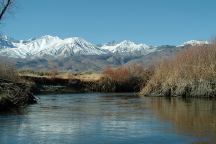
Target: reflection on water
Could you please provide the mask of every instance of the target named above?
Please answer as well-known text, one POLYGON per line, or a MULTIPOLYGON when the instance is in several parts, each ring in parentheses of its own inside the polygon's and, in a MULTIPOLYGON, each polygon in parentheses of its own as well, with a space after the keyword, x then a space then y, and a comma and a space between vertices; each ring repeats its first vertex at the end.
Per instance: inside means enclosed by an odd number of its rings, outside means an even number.
POLYGON ((41 95, 39 104, 33 105, 21 112, 17 113, 0 114, 0 144, 9 143, 15 143, 19 144, 32 143, 48 143, 52 144, 65 143, 120 143, 124 144, 135 143, 183 143, 210 142, 214 142, 216 123, 216 109, 214 101, 202 100, 196 100, 184 101, 176 98, 168 100, 164 98, 142 98, 129 94, 70 94, 66 95, 41 95))
POLYGON ((183 99, 173 98, 169 99, 161 98, 154 98, 154 100, 152 100, 152 107, 161 121, 170 122, 174 125, 177 131, 184 134, 189 134, 194 136, 199 137, 200 141, 206 141, 210 143, 216 143, 216 101, 214 100, 198 99, 183 99))

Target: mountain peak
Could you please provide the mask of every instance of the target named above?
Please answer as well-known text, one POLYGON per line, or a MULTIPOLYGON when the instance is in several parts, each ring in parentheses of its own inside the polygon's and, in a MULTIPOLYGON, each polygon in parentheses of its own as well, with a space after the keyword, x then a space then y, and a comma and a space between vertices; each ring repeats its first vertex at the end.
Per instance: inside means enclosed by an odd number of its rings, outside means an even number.
MULTIPOLYGON (((96 45, 89 42, 82 38, 78 37, 72 37, 64 39, 60 39, 60 38, 56 36, 46 35, 41 37, 28 40, 23 40, 17 41, 10 38, 6 36, 0 35, 0 55, 18 58, 35 57, 53 56, 54 57, 67 57, 75 55, 90 55, 113 54, 118 54, 130 56, 143 56, 156 51, 167 46, 156 47, 141 43, 136 43, 130 40, 126 40, 119 42, 114 41, 103 45, 96 45)), ((178 47, 189 45, 193 45, 191 46, 198 45, 209 44, 209 41, 203 41, 191 40, 178 47)))
POLYGON ((5 35, 0 35, 0 49, 10 48, 14 48, 15 47, 13 43, 16 42, 17 42, 17 41, 5 35))
POLYGON ((126 55, 130 54, 131 55, 144 55, 150 53, 151 49, 152 51, 151 47, 145 44, 138 44, 132 41, 128 40, 125 40, 119 43, 106 44, 101 47, 102 49, 107 50, 113 53, 118 53, 126 55))
POLYGON ((129 40, 122 40, 124 41, 120 42, 120 44, 134 44, 136 43, 129 40))
MULTIPOLYGON (((19 41, 19 43, 11 43, 14 45, 9 45, 9 43, 4 43, 5 47, 2 47, 5 49, 0 51, 0 55, 17 58, 25 58, 30 57, 32 58, 37 57, 43 57, 47 56, 56 57, 67 57, 75 55, 96 55, 105 54, 104 50, 101 49, 89 42, 81 38, 77 37, 75 37, 67 38, 63 40, 58 37, 54 36, 46 35, 41 37, 32 39, 27 41, 19 41), (13 50, 8 48, 13 47, 13 50)), ((0 45, 4 45, 1 42, 0 43, 0 45)))
POLYGON ((48 39, 55 38, 59 38, 57 36, 45 35, 40 37, 43 38, 48 39))
POLYGON ((0 38, 6 40, 8 39, 8 36, 0 34, 0 38))
POLYGON ((74 43, 76 42, 81 43, 79 42, 84 43, 90 43, 88 42, 84 39, 79 37, 71 37, 69 38, 64 39, 65 42, 69 42, 74 43))
POLYGON ((192 45, 190 46, 202 45, 209 44, 209 42, 208 41, 198 40, 189 40, 191 41, 184 42, 183 45, 192 45))
POLYGON ((0 34, 0 40, 9 41, 16 41, 16 40, 8 36, 0 34))
POLYGON ((45 35, 39 38, 36 39, 39 39, 52 40, 62 40, 57 36, 45 35))

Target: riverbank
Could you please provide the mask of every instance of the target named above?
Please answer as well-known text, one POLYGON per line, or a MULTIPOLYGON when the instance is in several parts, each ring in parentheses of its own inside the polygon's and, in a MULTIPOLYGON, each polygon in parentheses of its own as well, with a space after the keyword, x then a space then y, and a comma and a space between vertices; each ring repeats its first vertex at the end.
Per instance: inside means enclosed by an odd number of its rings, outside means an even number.
POLYGON ((213 44, 197 46, 190 47, 180 52, 175 56, 171 58, 162 60, 158 65, 156 65, 154 73, 151 78, 141 92, 141 95, 150 96, 166 96, 173 97, 171 96, 190 97, 201 97, 216 98, 216 43, 211 43, 213 44))
MULTIPOLYGON (((4 109, 21 107, 36 102, 34 95, 41 94, 54 94, 75 93, 104 92, 108 93, 109 92, 139 92, 143 81, 143 75, 140 74, 144 72, 140 68, 139 72, 134 70, 129 70, 129 68, 124 68, 111 68, 107 69, 100 73, 77 73, 65 72, 41 71, 39 72, 27 70, 23 71, 14 71, 13 74, 16 73, 16 75, 14 75, 3 82, 0 82, 1 84, 0 109, 4 110, 4 109), (115 78, 120 76, 119 75, 123 76, 119 79, 115 78), (132 74, 132 73, 136 72, 136 75, 132 74)), ((4 75, 9 76, 5 72, 4 75)))
POLYGON ((142 67, 137 65, 133 65, 133 66, 114 68, 109 67, 105 69, 99 73, 82 73, 60 72, 54 72, 56 73, 45 71, 46 72, 24 71, 20 71, 19 74, 20 78, 25 80, 34 83, 33 88, 33 93, 37 94, 41 94, 48 93, 46 94, 55 93, 72 93, 95 92, 139 92, 143 85, 150 77, 152 73, 150 69, 146 70, 142 67))
POLYGON ((37 102, 36 98, 31 91, 31 86, 26 84, 27 83, 15 82, 7 80, 0 79, 0 111, 10 110, 12 109, 16 109, 20 107, 24 107, 30 104, 33 104, 37 102))
POLYGON ((17 109, 21 107, 24 107, 30 104, 36 103, 36 97, 33 95, 32 90, 32 83, 24 80, 21 78, 20 77, 17 72, 13 65, 7 61, 2 60, 0 63, 0 111, 4 111, 13 109, 17 109))

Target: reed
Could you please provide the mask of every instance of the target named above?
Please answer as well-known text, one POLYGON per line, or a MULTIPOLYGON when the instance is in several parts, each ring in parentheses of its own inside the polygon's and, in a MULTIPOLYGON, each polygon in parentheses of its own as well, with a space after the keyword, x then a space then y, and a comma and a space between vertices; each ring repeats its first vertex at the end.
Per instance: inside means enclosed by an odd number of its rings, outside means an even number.
POLYGON ((99 85, 97 87, 101 90, 99 91, 108 92, 138 92, 143 85, 143 83, 146 83, 149 79, 152 73, 153 73, 152 70, 154 69, 146 69, 141 66, 142 65, 135 64, 134 65, 124 66, 123 66, 116 68, 108 67, 104 69, 102 73, 102 77, 99 81, 99 85))
POLYGON ((155 73, 145 87, 142 89, 141 94, 143 95, 166 96, 174 96, 197 97, 215 97, 216 93, 216 43, 214 43, 207 45, 189 47, 184 50, 180 52, 175 56, 171 58, 167 59, 163 59, 155 68, 155 73))

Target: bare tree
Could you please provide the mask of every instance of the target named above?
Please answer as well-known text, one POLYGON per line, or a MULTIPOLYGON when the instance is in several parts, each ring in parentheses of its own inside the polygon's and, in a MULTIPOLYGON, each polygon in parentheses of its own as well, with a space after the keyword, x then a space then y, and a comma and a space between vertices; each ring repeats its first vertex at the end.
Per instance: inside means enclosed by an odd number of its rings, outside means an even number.
POLYGON ((6 12, 9 8, 13 2, 13 0, 0 0, 0 21, 1 21, 6 12))

